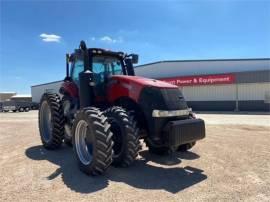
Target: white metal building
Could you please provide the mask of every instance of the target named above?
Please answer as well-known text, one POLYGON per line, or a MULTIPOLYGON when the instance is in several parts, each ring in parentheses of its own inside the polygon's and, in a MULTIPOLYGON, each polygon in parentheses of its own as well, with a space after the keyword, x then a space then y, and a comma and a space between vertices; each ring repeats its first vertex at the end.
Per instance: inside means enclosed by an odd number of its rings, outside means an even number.
POLYGON ((196 110, 227 110, 231 111, 235 110, 246 111, 270 111, 270 58, 264 58, 262 59, 243 59, 209 60, 196 60, 164 61, 147 64, 139 66, 135 69, 136 75, 158 79, 160 79, 177 85, 181 88, 189 106, 196 110))
POLYGON ((51 92, 60 94, 58 92, 60 88, 63 81, 54 81, 56 82, 52 82, 38 85, 31 86, 32 101, 36 103, 39 103, 42 96, 45 92, 51 92))

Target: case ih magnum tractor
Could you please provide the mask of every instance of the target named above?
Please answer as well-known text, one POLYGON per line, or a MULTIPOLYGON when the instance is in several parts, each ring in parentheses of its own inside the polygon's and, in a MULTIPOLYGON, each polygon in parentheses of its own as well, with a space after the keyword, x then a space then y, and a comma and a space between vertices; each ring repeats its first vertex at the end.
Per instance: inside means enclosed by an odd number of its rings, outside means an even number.
POLYGON ((81 40, 80 47, 72 54, 67 56, 66 76, 60 91, 61 97, 56 93, 45 93, 41 99, 39 114, 39 126, 42 143, 46 149, 57 149, 62 145, 63 141, 67 144, 72 145, 81 170, 87 174, 94 175, 102 174, 111 164, 115 166, 126 167, 132 164, 137 157, 140 147, 139 139, 144 139, 151 153, 163 154, 173 151, 186 151, 194 146, 195 142, 205 137, 205 128, 204 121, 196 118, 187 105, 181 92, 177 86, 157 80, 135 76, 133 64, 138 62, 138 55, 132 54, 128 55, 123 53, 94 48, 87 49, 85 42, 81 40), (71 63, 71 71, 68 70, 71 63))

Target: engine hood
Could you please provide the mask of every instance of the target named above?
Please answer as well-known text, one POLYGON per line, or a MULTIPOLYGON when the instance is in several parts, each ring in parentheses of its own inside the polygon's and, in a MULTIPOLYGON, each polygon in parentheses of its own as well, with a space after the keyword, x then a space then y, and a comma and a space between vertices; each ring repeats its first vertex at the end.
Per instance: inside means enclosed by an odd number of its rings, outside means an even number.
POLYGON ((116 80, 124 82, 129 84, 133 83, 142 86, 150 86, 160 88, 179 88, 175 85, 169 84, 169 83, 154 79, 152 79, 136 76, 117 75, 116 75, 111 77, 112 80, 116 80))

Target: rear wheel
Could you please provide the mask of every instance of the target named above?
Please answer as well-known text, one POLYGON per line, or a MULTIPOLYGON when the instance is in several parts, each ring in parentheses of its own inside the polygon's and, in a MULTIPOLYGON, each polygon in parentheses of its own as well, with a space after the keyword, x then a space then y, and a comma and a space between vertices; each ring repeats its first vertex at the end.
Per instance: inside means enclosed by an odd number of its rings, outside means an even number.
POLYGON ((19 109, 19 112, 23 112, 24 110, 21 106, 19 109))
POLYGON ((26 112, 30 111, 29 110, 29 107, 27 107, 23 110, 26 112))
POLYGON ((99 175, 105 172, 107 168, 108 168, 112 161, 112 156, 113 152, 112 149, 113 145, 112 138, 112 134, 109 129, 110 125, 107 121, 107 119, 99 109, 91 107, 80 110, 77 114, 73 126, 72 130, 73 138, 72 138, 75 155, 78 161, 79 167, 83 172, 89 175, 99 175))
POLYGON ((39 128, 41 139, 43 146, 47 149, 56 149, 60 147, 62 143, 64 136, 64 118, 61 104, 61 100, 59 96, 56 94, 46 94, 48 93, 44 94, 41 100, 39 112, 39 128))
POLYGON ((114 106, 106 110, 105 113, 111 126, 110 129, 113 134, 113 140, 114 144, 113 149, 114 152, 112 165, 117 166, 123 167, 127 167, 131 165, 134 161, 138 155, 138 152, 140 148, 139 135, 138 136, 139 129, 136 122, 135 117, 129 114, 121 107, 114 106))

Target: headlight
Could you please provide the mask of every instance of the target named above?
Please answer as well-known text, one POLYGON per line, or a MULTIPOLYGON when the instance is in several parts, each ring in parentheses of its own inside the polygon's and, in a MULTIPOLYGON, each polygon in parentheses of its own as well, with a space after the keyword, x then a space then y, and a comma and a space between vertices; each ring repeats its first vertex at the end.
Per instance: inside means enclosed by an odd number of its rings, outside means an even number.
POLYGON ((192 108, 187 108, 189 109, 179 110, 172 110, 168 111, 164 110, 153 110, 152 115, 154 117, 166 117, 181 116, 189 115, 192 110, 190 109, 192 108))

